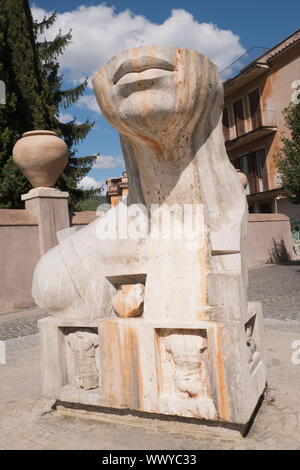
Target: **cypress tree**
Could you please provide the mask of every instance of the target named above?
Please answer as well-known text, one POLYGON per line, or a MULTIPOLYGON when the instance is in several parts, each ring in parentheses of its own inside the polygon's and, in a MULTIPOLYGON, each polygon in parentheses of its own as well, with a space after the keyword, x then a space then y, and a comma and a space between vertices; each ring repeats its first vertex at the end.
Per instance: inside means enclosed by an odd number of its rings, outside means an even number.
POLYGON ((74 88, 63 90, 61 89, 63 76, 59 73, 59 66, 57 58, 64 50, 71 41, 71 31, 64 35, 59 32, 58 36, 52 41, 39 41, 39 37, 43 34, 46 29, 51 28, 56 19, 56 11, 48 18, 45 17, 41 23, 34 23, 34 27, 35 37, 39 58, 42 65, 42 73, 48 84, 48 95, 47 102, 51 103, 53 112, 52 117, 52 129, 56 131, 64 140, 68 146, 70 158, 69 163, 58 180, 57 185, 61 190, 69 191, 70 195, 70 203, 73 208, 79 208, 82 200, 94 196, 99 191, 82 191, 77 188, 78 183, 90 170, 97 156, 87 156, 80 158, 75 157, 77 144, 84 139, 95 123, 90 123, 88 119, 83 124, 78 124, 75 118, 67 123, 63 123, 59 121, 58 114, 60 107, 66 109, 77 101, 84 92, 87 85, 87 80, 74 88))
POLYGON ((0 79, 6 84, 6 103, 0 106, 0 207, 21 207, 20 195, 31 188, 30 184, 14 164, 12 160, 12 148, 22 133, 32 129, 50 128, 50 118, 45 100, 41 75, 33 31, 31 13, 27 2, 22 0, 2 0, 0 7, 0 79))
POLYGON ((59 121, 59 111, 61 107, 67 108, 78 100, 83 93, 87 85, 87 81, 74 88, 67 90, 62 90, 62 76, 59 71, 59 66, 57 58, 71 41, 71 32, 64 35, 60 34, 52 41, 39 41, 39 37, 44 31, 52 26, 56 18, 56 12, 39 23, 33 21, 28 0, 2 0, 0 7, 0 79, 6 83, 6 105, 0 105, 0 207, 14 208, 23 207, 20 196, 31 188, 30 184, 15 166, 12 160, 12 148, 23 132, 34 129, 51 129, 64 139, 68 147, 70 156, 68 164, 56 184, 59 189, 70 192, 70 205, 74 208, 78 207, 80 201, 94 195, 96 191, 84 191, 77 189, 77 184, 90 170, 95 160, 96 156, 90 156, 79 158, 75 157, 76 147, 80 140, 84 139, 94 125, 87 119, 85 123, 78 124, 75 118, 66 124, 59 121))

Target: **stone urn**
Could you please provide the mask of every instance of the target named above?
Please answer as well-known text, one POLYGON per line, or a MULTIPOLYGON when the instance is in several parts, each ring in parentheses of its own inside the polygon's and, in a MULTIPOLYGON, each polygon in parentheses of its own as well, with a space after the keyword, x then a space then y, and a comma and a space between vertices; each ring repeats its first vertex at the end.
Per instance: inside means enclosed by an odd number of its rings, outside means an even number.
POLYGON ((240 169, 236 169, 236 171, 240 179, 241 184, 243 185, 244 189, 246 189, 248 182, 248 180, 246 174, 241 171, 240 169))
POLYGON ((16 143, 13 149, 13 160, 20 170, 34 187, 53 187, 66 165, 68 160, 68 148, 64 141, 58 137, 56 133, 52 131, 42 130, 36 130, 27 132, 22 134, 22 138, 16 143))

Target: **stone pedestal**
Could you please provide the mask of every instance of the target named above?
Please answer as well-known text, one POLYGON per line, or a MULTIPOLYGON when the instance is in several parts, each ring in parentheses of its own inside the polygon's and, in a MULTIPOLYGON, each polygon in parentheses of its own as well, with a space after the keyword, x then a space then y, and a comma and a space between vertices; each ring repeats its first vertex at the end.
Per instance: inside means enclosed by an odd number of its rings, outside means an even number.
POLYGON ((69 192, 63 192, 54 188, 39 187, 31 190, 26 194, 22 195, 21 198, 25 203, 25 207, 36 216, 38 220, 38 224, 40 248, 40 254, 42 255, 58 244, 56 233, 58 231, 70 227, 68 203, 69 192))
POLYGON ((220 315, 219 309, 211 308, 209 312, 211 320, 203 322, 150 322, 143 318, 120 319, 115 316, 109 319, 81 320, 59 320, 51 317, 40 320, 42 381, 44 396, 57 399, 61 402, 117 409, 129 409, 142 412, 199 419, 208 422, 235 424, 243 432, 265 387, 266 374, 264 356, 262 316, 260 302, 249 302, 246 323, 227 321, 215 322, 214 317, 220 315), (86 381, 93 386, 84 386, 78 356, 85 365, 86 381), (73 348, 71 340, 81 335, 82 347, 73 348))

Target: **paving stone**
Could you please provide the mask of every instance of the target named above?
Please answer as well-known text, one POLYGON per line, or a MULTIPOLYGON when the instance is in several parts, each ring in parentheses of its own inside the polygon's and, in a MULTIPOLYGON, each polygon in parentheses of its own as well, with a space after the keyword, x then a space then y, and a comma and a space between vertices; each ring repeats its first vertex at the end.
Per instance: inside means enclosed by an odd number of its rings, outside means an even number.
POLYGON ((260 267, 249 269, 249 289, 248 296, 249 300, 256 300, 262 302, 264 318, 269 318, 281 320, 300 320, 300 264, 282 265, 267 265, 260 267))
POLYGON ((36 314, 36 311, 31 311, 29 312, 25 311, 24 315, 19 318, 14 318, 10 320, 8 315, 5 316, 5 320, 1 320, 1 315, 0 318, 0 340, 7 340, 38 334, 37 321, 42 318, 49 315, 43 312, 43 313, 36 314))

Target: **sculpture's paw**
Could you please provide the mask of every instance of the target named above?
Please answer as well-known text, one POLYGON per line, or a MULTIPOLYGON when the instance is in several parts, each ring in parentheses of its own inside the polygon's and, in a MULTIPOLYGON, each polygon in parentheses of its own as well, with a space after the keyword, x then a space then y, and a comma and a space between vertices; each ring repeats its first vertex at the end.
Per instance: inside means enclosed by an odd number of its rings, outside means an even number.
POLYGON ((73 284, 60 253, 59 246, 57 246, 44 254, 37 264, 34 272, 32 290, 32 295, 37 305, 52 314, 58 314, 58 312, 63 312, 69 309, 72 309, 72 305, 78 297, 78 294, 73 284))
POLYGON ((134 284, 130 285, 122 285, 120 290, 118 292, 113 298, 112 301, 114 309, 118 316, 125 318, 138 316, 143 313, 144 293, 144 285, 140 284, 134 284))

